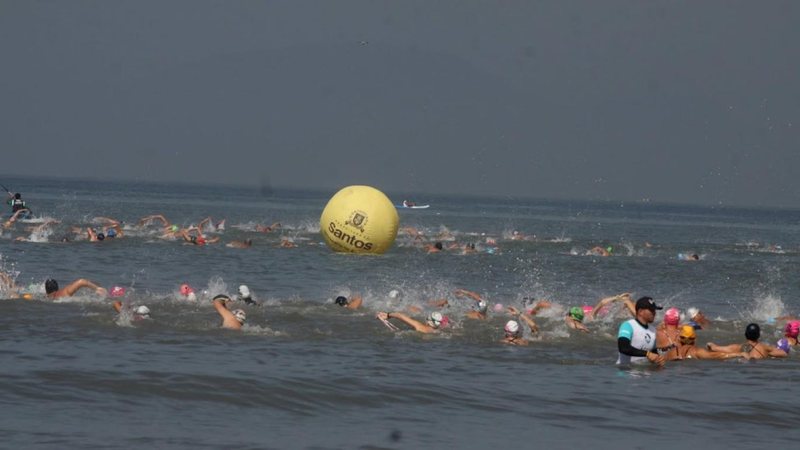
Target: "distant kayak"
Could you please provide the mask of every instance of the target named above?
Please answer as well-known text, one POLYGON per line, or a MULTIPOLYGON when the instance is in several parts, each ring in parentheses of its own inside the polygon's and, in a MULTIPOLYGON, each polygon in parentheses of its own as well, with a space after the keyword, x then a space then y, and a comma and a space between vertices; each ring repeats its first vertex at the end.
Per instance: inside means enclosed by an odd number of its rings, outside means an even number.
POLYGON ((394 205, 398 208, 411 209, 426 209, 430 207, 430 205, 415 205, 407 206, 400 204, 396 205, 394 205))

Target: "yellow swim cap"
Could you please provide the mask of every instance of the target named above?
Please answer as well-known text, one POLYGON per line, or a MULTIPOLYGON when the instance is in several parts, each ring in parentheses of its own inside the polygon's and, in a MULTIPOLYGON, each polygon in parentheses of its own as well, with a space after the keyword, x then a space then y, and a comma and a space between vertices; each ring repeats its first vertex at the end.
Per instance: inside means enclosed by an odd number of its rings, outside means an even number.
POLYGON ((31 300, 33 299, 33 295, 29 293, 24 293, 23 295, 22 293, 22 298, 26 300, 31 300))
POLYGON ((681 328, 680 337, 683 338, 692 339, 696 338, 696 333, 694 327, 690 325, 683 325, 681 328))

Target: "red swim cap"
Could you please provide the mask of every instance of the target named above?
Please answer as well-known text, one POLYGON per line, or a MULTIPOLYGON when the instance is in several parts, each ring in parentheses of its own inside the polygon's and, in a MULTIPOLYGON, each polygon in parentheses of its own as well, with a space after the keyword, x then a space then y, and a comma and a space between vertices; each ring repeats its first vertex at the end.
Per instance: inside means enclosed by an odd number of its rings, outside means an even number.
POLYGON ((680 313, 678 308, 669 308, 665 313, 664 318, 664 322, 668 325, 672 325, 677 326, 680 321, 680 313))

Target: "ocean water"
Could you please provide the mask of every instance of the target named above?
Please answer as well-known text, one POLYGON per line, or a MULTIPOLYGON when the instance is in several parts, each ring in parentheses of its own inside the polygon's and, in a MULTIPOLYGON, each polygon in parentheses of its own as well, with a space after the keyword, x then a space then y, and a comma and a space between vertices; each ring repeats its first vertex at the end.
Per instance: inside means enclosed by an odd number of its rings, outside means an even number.
MULTIPOLYGON (((664 369, 616 367, 616 330, 625 317, 618 307, 596 322, 588 322, 589 335, 567 331, 562 319, 566 309, 621 292, 651 296, 667 307, 700 307, 715 323, 701 332, 697 342, 741 342, 743 326, 752 321, 761 323, 764 340, 777 341, 782 331, 770 319, 784 314, 800 315, 798 272, 800 268, 800 211, 629 203, 477 198, 415 194, 412 199, 432 206, 426 210, 399 210, 401 227, 416 227, 431 241, 476 244, 476 254, 453 251, 428 255, 403 231, 386 255, 364 256, 332 253, 321 241, 318 217, 333 192, 269 190, 212 186, 15 178, 5 177, 2 183, 21 192, 36 216, 32 223, 19 223, 0 234, 0 268, 35 299, 0 301, 0 440, 5 448, 486 448, 492 446, 626 448, 674 448, 680 441, 716 447, 775 446, 798 440, 794 375, 800 367, 796 352, 785 360, 669 363, 664 369), (109 300, 86 292, 58 302, 44 299, 42 282, 51 276, 63 284, 84 277, 106 287, 124 286, 128 304, 147 304, 153 319, 133 322, 114 313, 109 300), (416 306, 428 313, 430 299, 447 299, 451 327, 436 337, 405 330, 394 334, 373 317, 379 311, 405 311, 416 306), (208 217, 225 221, 225 230, 209 232, 221 242, 202 247, 159 239, 156 229, 137 227, 140 217, 159 213, 185 227, 208 217), (499 343, 507 316, 501 309, 509 305, 521 308, 528 297, 551 300, 553 306, 535 318, 541 329, 528 347, 509 347, 499 343), (219 293, 235 294, 238 285, 247 283, 260 305, 244 307, 249 319, 242 333, 223 330, 209 299, 219 293), (91 226, 98 215, 123 220, 126 237, 93 244, 72 228, 91 226), (478 292, 493 306, 486 322, 464 319, 472 303, 453 296, 458 287, 478 292), (332 304, 337 295, 363 295, 365 307, 353 312, 332 304), (200 295, 194 303, 180 298, 179 284, 190 283, 200 295), (38 234, 27 229, 48 218, 61 222, 38 234), (609 258, 585 255, 595 245, 613 248, 609 258), (252 238, 251 249, 228 248, 225 242, 252 238), (283 224, 273 233, 257 233, 255 225, 283 224), (700 261, 682 261, 678 254, 699 254, 700 261), (282 239, 293 240, 297 248, 279 248, 282 239), (527 238, 514 241, 514 230, 527 238)), ((411 195, 387 192, 396 204, 411 195)))

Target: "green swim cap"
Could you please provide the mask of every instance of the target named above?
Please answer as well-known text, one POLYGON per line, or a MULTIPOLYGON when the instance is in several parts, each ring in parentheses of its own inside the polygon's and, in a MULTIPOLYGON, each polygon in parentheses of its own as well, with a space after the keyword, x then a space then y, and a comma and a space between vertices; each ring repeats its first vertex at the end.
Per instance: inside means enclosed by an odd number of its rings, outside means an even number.
POLYGON ((579 322, 582 322, 584 318, 584 313, 582 308, 577 306, 575 307, 570 308, 569 312, 569 316, 575 320, 579 322))
POLYGON ((172 225, 170 229, 172 230, 170 231, 176 232, 174 231, 178 231, 179 227, 176 225, 172 225))
POLYGON ((612 246, 608 246, 606 249, 609 253, 613 252, 613 248, 612 246))

